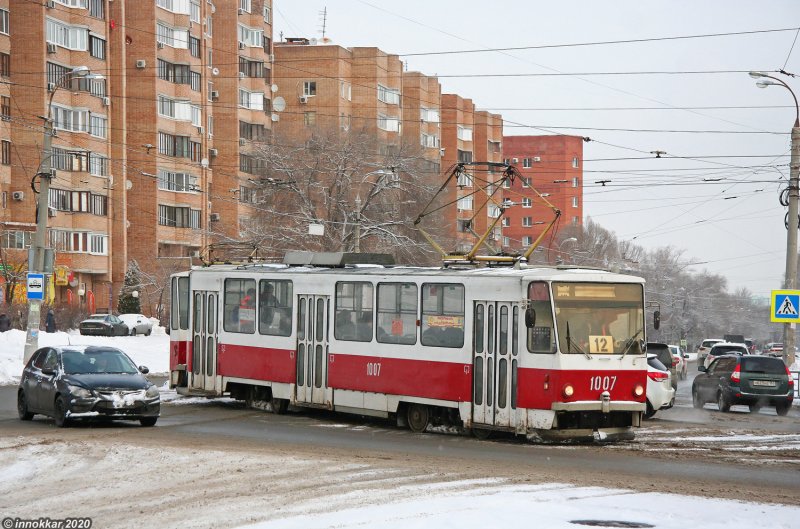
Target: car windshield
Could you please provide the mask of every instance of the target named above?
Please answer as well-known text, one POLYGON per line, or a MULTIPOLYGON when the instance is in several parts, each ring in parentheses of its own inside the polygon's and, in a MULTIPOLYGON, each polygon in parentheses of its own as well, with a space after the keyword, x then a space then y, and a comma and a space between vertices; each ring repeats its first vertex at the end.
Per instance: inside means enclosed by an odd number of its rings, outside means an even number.
POLYGON ((712 349, 709 354, 713 356, 719 356, 727 354, 745 354, 747 351, 744 346, 717 346, 712 349))
POLYGON ((680 356, 680 351, 679 347, 675 346, 669 346, 670 352, 674 355, 680 356))
POLYGON ((138 372, 137 368, 125 354, 118 350, 110 349, 94 349, 85 351, 71 350, 67 350, 62 353, 62 358, 65 374, 112 373, 134 374, 138 372))
POLYGON ((604 353, 609 354, 641 354, 640 341, 644 336, 644 315, 642 286, 637 284, 556 283, 552 283, 559 347, 561 353, 584 354, 604 353))
POLYGON ((786 366, 782 360, 774 358, 754 356, 750 356, 748 357, 742 358, 741 367, 741 371, 752 373, 775 374, 786 374, 786 366))
POLYGON ((105 321, 103 320, 105 320, 107 316, 105 315, 92 315, 87 318, 87 320, 105 321))

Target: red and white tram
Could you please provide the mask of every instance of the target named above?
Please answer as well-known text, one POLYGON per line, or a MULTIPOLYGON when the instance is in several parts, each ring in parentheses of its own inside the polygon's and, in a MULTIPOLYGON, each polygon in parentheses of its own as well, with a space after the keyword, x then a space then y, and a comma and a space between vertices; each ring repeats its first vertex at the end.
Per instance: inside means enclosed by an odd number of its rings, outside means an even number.
POLYGON ((434 423, 458 424, 477 432, 499 430, 550 438, 631 438, 645 408, 646 384, 644 282, 641 278, 594 269, 519 265, 515 267, 447 268, 249 264, 199 267, 172 277, 170 348, 171 385, 183 394, 232 397, 249 401, 270 400, 274 412, 284 412, 289 404, 397 419, 419 433, 434 423))

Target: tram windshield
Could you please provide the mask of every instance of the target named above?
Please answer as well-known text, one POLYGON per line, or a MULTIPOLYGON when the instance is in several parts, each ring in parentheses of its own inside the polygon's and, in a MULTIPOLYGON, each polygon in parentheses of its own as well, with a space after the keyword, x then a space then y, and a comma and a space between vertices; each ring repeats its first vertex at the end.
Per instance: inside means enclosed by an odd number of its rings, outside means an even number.
POLYGON ((559 349, 562 353, 581 354, 643 354, 644 323, 643 288, 638 284, 570 283, 552 283, 552 289, 559 349))

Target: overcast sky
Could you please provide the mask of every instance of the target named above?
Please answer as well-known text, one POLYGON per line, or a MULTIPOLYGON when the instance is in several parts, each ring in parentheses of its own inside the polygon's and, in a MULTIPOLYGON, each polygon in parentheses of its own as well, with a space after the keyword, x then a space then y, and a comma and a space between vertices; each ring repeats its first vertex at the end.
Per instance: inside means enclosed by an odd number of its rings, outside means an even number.
MULTIPOLYGON (((503 114, 506 135, 561 133, 587 136, 596 141, 584 144, 584 213, 625 240, 632 239, 647 248, 670 245, 680 249, 690 269, 705 269, 728 277, 730 290, 743 286, 763 297, 782 285, 786 248, 785 209, 777 202, 781 179, 789 176, 790 134, 796 111, 790 92, 780 87, 757 88, 746 70, 800 72, 800 41, 792 48, 797 30, 651 42, 544 48, 540 46, 786 29, 800 27, 800 0, 615 1, 611 2, 564 0, 558 2, 453 0, 388 2, 379 0, 274 0, 274 37, 321 37, 321 11, 327 6, 327 36, 342 46, 374 46, 401 55, 408 69, 439 76, 444 91, 472 98, 478 107, 503 114), (539 49, 424 55, 404 54, 534 46, 539 49), (636 75, 541 75, 624 72, 636 75), (701 72, 735 73, 659 74, 641 72, 701 72), (664 151, 668 154, 656 160, 650 151, 664 151), (611 180, 605 188, 593 182, 611 180), (717 109, 696 107, 758 107, 717 109)), ((800 80, 775 73, 800 93, 800 80)))

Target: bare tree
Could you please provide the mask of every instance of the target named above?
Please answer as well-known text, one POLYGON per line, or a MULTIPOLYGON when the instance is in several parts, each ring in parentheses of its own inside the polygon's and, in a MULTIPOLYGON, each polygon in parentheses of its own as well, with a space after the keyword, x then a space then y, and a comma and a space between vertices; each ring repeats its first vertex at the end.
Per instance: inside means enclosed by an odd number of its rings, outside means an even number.
POLYGON ((259 185, 258 215, 247 228, 250 236, 260 247, 269 249, 275 255, 281 255, 287 250, 380 252, 393 254, 398 262, 429 263, 436 256, 413 227, 413 220, 421 207, 435 194, 439 183, 438 166, 433 166, 423 158, 421 149, 407 145, 379 147, 366 133, 318 132, 303 145, 293 145, 290 139, 274 137, 271 142, 258 145, 252 155, 260 161, 264 171, 253 180, 259 185), (309 225, 324 225, 324 235, 309 235, 309 225))
POLYGON ((4 229, 0 229, 0 274, 4 281, 4 302, 9 305, 13 304, 15 291, 18 285, 25 284, 25 280, 27 272, 27 250, 7 248, 8 244, 9 232, 4 229))

